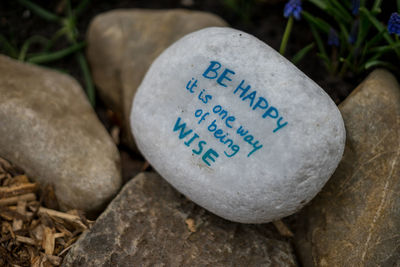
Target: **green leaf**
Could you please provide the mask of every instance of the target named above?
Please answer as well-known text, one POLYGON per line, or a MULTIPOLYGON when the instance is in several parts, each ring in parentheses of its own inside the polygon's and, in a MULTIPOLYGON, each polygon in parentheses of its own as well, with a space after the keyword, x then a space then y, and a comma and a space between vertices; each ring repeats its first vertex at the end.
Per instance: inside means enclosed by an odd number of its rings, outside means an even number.
POLYGON ((345 26, 343 24, 339 24, 340 30, 340 31, 343 35, 345 39, 345 40, 347 44, 347 40, 349 39, 349 33, 345 26))
POLYGON ((44 50, 44 52, 47 52, 53 47, 57 40, 59 40, 63 35, 67 35, 69 29, 65 27, 63 27, 57 31, 51 38, 50 40, 47 44, 44 50))
POLYGON ((399 72, 399 68, 396 66, 388 62, 377 60, 373 60, 375 61, 370 61, 365 64, 364 67, 365 69, 369 69, 373 67, 383 67, 387 68, 396 72, 399 72))
MULTIPOLYGON (((378 44, 382 41, 383 37, 383 32, 376 34, 373 38, 367 41, 366 42, 362 49, 360 62, 361 66, 364 62, 364 59, 369 51, 371 47, 372 47, 378 44)), ((379 58, 379 54, 378 57, 376 58, 379 58)))
POLYGON ((382 3, 382 0, 375 0, 375 1, 371 10, 371 12, 375 14, 379 14, 381 12, 381 8, 380 7, 382 3))
MULTIPOLYGON (((383 34, 384 39, 391 45, 394 46, 395 44, 395 42, 391 37, 387 31, 386 27, 380 22, 365 8, 360 8, 360 12, 366 15, 366 16, 370 21, 374 27, 378 30, 378 32, 383 34)), ((395 49, 395 51, 398 57, 400 57, 400 51, 397 49, 395 49)))
POLYGON ((314 48, 315 44, 316 43, 311 43, 303 48, 294 55, 291 61, 293 61, 291 62, 296 65, 314 48))
POLYGON ((359 23, 359 27, 357 35, 357 39, 355 45, 355 47, 356 49, 360 47, 364 42, 369 32, 370 27, 371 29, 371 24, 367 17, 363 14, 360 15, 359 23))
POLYGON ((328 34, 331 27, 328 23, 323 20, 312 15, 306 11, 303 11, 302 14, 305 19, 311 24, 315 26, 322 31, 327 34, 328 34))
POLYGON ((319 8, 323 10, 326 10, 328 6, 327 7, 326 1, 320 0, 309 0, 309 2, 313 3, 315 5, 319 8))
POLYGON ((384 32, 379 32, 381 33, 376 34, 372 39, 368 40, 364 46, 368 49, 369 49, 374 46, 381 42, 382 41, 384 32))
POLYGON ((380 54, 373 54, 375 55, 371 55, 373 56, 371 57, 365 61, 364 65, 369 62, 371 62, 379 60, 380 56, 380 54))
POLYGON ((351 22, 352 18, 352 17, 345 8, 344 8, 337 2, 334 1, 336 0, 328 0, 330 1, 325 1, 326 5, 326 7, 324 10, 324 11, 339 23, 344 23, 348 24, 351 22))
POLYGON ((331 11, 335 14, 338 15, 343 18, 343 22, 344 21, 347 23, 351 22, 353 18, 351 14, 349 13, 347 9, 342 6, 337 0, 331 0, 332 4, 333 4, 332 9, 331 11))
POLYGON ((38 64, 46 63, 58 60, 67 56, 81 49, 85 46, 85 42, 82 42, 71 46, 67 48, 56 52, 48 53, 44 53, 28 58, 27 62, 31 63, 38 64))
POLYGON ((315 40, 318 48, 321 53, 328 57, 326 52, 325 49, 324 44, 318 32, 314 26, 310 24, 310 27, 315 40))
POLYGON ((54 14, 44 9, 38 5, 28 0, 18 0, 19 3, 24 6, 31 10, 34 13, 40 17, 46 20, 56 22, 60 22, 61 20, 61 18, 54 14))
MULTIPOLYGON (((372 24, 378 31, 379 32, 385 32, 386 30, 386 29, 381 22, 380 22, 365 8, 360 8, 360 12, 365 15, 372 24)), ((384 33, 383 35, 385 39, 386 39, 388 43, 392 43, 394 42, 393 40, 388 33, 384 33)))
POLYGON ((27 39, 22 46, 17 60, 24 61, 29 48, 33 43, 39 43, 45 45, 49 43, 49 40, 42 36, 36 35, 27 39))
POLYGON ((317 55, 323 60, 327 69, 330 70, 331 68, 331 62, 327 54, 325 49, 324 44, 315 26, 310 23, 309 22, 310 28, 311 30, 317 45, 319 51, 320 51, 317 55))
POLYGON ((396 43, 396 44, 392 46, 393 45, 388 45, 376 47, 369 50, 368 53, 379 53, 383 54, 389 52, 393 52, 393 49, 400 48, 400 43, 396 43))

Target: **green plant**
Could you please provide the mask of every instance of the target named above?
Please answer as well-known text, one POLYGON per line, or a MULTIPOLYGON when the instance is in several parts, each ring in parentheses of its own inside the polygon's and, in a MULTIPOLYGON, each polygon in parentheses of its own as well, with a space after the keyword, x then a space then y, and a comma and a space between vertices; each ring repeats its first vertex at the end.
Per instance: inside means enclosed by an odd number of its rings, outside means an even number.
MULTIPOLYGON (((332 74, 341 77, 349 73, 354 75, 358 75, 371 68, 380 66, 388 68, 397 73, 400 73, 400 69, 393 63, 393 58, 400 59, 400 43, 399 39, 400 31, 400 15, 397 13, 393 13, 388 23, 388 28, 376 18, 381 12, 381 8, 382 0, 376 0, 368 8, 366 4, 366 0, 348 0, 344 1, 332 0, 307 0, 312 4, 323 12, 325 19, 314 15, 303 9, 301 0, 289 0, 286 5, 284 11, 284 16, 289 19, 281 42, 280 53, 284 56, 295 19, 299 20, 302 16, 307 21, 314 38, 318 51, 318 55, 323 61, 328 71, 332 74), (323 42, 324 36, 328 42, 323 42)), ((313 49, 314 43, 308 45, 301 50, 293 57, 292 62, 296 64, 309 52, 313 49)), ((400 0, 397 0, 398 9, 400 10, 400 0)))
MULTIPOLYGON (((288 18, 288 20, 282 39, 279 51, 282 55, 285 55, 287 45, 289 41, 290 35, 292 31, 294 20, 294 19, 299 20, 301 19, 302 5, 301 0, 289 0, 285 6, 284 11, 284 17, 288 18)), ((311 43, 299 51, 291 60, 294 64, 296 64, 302 60, 306 55, 309 52, 313 49, 315 43, 311 43)))
POLYGON ((93 83, 88 64, 82 51, 85 46, 85 42, 78 42, 78 31, 76 26, 78 18, 89 4, 90 0, 82 0, 76 8, 72 10, 70 0, 65 0, 66 8, 65 17, 61 17, 53 13, 46 10, 29 0, 18 0, 19 3, 30 10, 35 14, 50 23, 56 23, 60 25, 60 29, 49 39, 42 36, 33 36, 27 39, 19 49, 11 44, 4 36, 0 34, 0 43, 7 55, 22 61, 37 64, 43 64, 59 60, 70 55, 74 55, 80 67, 85 83, 85 90, 92 106, 95 106, 95 92, 93 83), (54 46, 63 36, 68 41, 69 45, 67 48, 56 51, 50 51, 54 46), (42 48, 39 53, 29 53, 29 49, 34 44, 39 44, 42 48))
MULTIPOLYGON (((314 15, 307 11, 302 10, 302 16, 308 23, 318 48, 318 55, 323 61, 327 69, 334 75, 343 76, 349 72, 355 75, 358 75, 367 70, 373 67, 382 66, 398 73, 400 72, 397 66, 393 63, 392 57, 400 58, 400 42, 398 36, 392 36, 388 31, 387 27, 377 18, 381 11, 382 0, 377 0, 373 1, 372 5, 368 5, 365 0, 340 1, 336 0, 307 0, 312 4, 323 12, 324 18, 320 16, 314 15), (327 37, 328 42, 323 42, 323 37, 327 37)), ((400 9, 400 1, 397 1, 398 8, 400 9)))

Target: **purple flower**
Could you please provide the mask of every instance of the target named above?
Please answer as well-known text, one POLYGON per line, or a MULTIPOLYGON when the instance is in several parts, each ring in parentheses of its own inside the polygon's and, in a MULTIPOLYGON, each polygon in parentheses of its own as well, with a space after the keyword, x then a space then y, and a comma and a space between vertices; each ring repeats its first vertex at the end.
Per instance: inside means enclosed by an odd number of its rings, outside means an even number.
POLYGON ((394 13, 392 13, 388 22, 388 26, 387 28, 390 34, 395 34, 400 35, 400 15, 396 12, 394 13))
POLYGON ((284 8, 284 17, 287 18, 290 16, 292 16, 297 20, 301 19, 300 18, 301 10, 302 12, 301 0, 289 0, 286 4, 284 8))
POLYGON ((360 4, 360 0, 352 0, 351 2, 351 6, 352 14, 354 15, 358 15, 359 11, 360 4))
POLYGON ((328 45, 333 46, 334 46, 338 47, 339 45, 339 40, 337 32, 332 28, 330 28, 328 36, 328 45))

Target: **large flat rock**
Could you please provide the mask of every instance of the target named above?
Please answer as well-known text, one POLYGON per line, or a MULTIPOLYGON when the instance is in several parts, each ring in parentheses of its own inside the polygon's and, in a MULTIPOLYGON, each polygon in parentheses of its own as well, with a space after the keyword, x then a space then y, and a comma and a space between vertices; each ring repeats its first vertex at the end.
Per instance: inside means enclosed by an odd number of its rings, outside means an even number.
POLYGON ((64 259, 63 266, 211 266, 296 266, 296 261, 290 245, 275 233, 271 225, 248 225, 233 223, 222 219, 204 210, 182 196, 158 175, 154 173, 141 173, 128 183, 98 219, 92 229, 81 237, 64 259))

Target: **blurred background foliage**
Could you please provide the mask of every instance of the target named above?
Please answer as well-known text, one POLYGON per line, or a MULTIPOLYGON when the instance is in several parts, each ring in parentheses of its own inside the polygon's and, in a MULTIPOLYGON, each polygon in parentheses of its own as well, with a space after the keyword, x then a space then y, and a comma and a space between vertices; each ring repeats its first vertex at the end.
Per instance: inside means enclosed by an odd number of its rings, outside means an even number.
POLYGON ((94 105, 97 100, 89 68, 84 55, 85 47, 85 33, 90 20, 99 13, 118 8, 154 8, 158 9, 175 8, 185 8, 215 13, 225 19, 233 27, 250 33, 282 53, 322 87, 338 102, 346 96, 353 86, 361 80, 368 72, 377 67, 385 67, 398 75, 399 71, 398 63, 400 52, 399 40, 396 34, 390 34, 387 28, 391 13, 398 12, 400 0, 387 1, 377 0, 290 0, 172 0, 118 0, 114 1, 102 0, 17 0, 17 1, 0 1, 0 52, 23 61, 47 66, 73 75, 84 85, 90 102, 94 105), (298 21, 287 9, 288 3, 301 6, 298 21))

